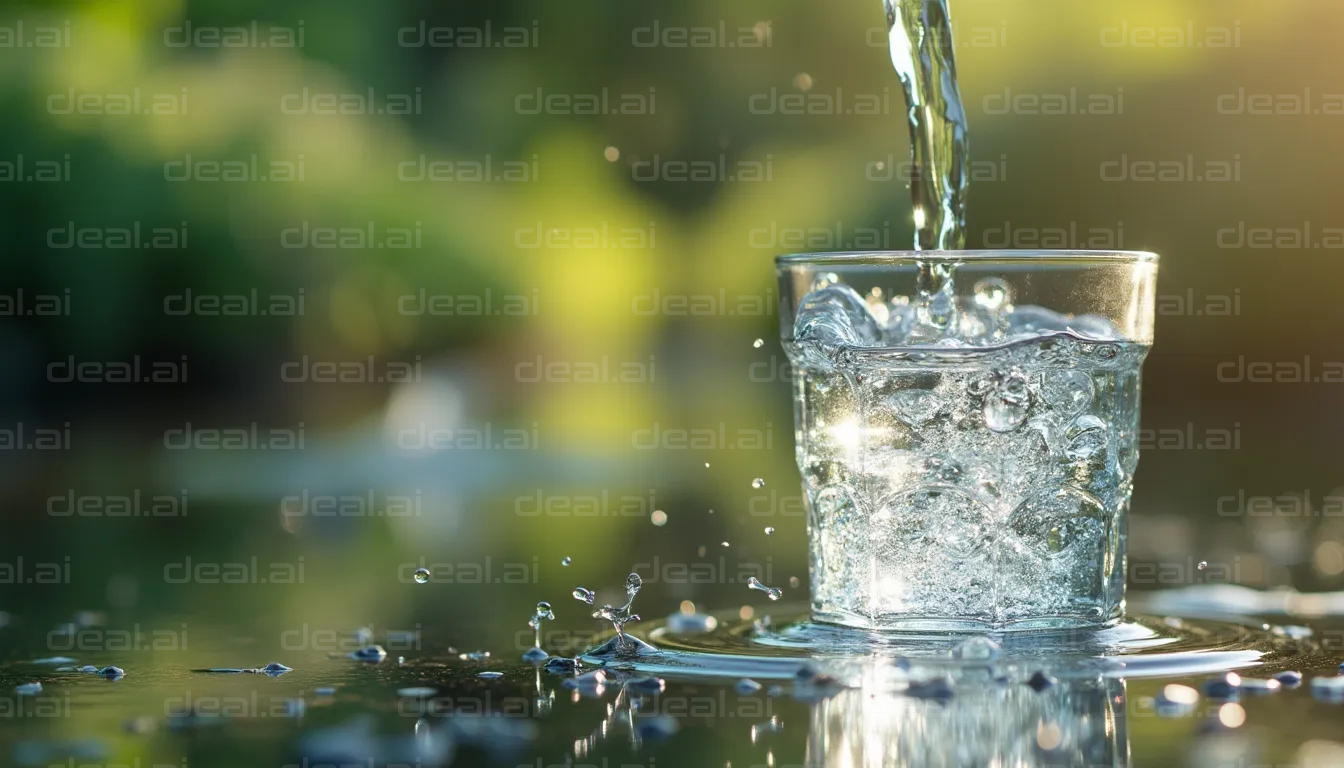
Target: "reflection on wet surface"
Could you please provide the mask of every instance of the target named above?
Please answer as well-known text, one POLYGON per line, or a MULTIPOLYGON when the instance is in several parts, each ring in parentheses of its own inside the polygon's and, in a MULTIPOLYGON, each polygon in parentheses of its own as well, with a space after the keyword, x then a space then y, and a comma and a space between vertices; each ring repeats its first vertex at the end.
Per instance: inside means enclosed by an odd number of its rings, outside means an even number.
POLYGON ((1085 637, 1008 636, 957 638, 872 637, 786 620, 698 619, 677 613, 636 633, 611 637, 576 661, 560 654, 528 664, 512 652, 464 651, 434 643, 432 632, 411 648, 398 633, 350 632, 351 649, 310 648, 296 653, 240 638, 238 628, 194 629, 189 650, 104 649, 55 657, 40 651, 42 634, 17 622, 3 630, 8 661, 0 668, 0 734, 7 762, 18 764, 177 765, 604 765, 864 766, 1246 764, 1340 765, 1344 750, 1336 735, 1344 689, 1332 640, 1344 622, 1319 618, 1313 626, 1230 620, 1149 618, 1085 637), (366 648, 392 648, 375 657, 366 648))

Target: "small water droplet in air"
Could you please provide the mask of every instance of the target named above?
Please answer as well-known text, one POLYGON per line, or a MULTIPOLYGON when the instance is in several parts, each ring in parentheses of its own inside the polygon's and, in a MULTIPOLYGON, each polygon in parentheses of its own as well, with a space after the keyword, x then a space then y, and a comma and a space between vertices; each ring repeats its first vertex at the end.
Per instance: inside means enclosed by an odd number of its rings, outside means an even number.
POLYGON ((764 531, 767 536, 771 535, 775 532, 775 528, 767 526, 764 531))
POLYGON ((620 156, 620 150, 612 145, 605 148, 603 155, 605 159, 610 162, 616 162, 620 156))
POLYGON ((1198 570, 1202 571, 1208 568, 1208 561, 1200 561, 1197 566, 1198 570))
POLYGON ((566 555, 561 562, 562 566, 569 566, 572 562, 572 558, 566 555))
POLYGON ((796 588, 800 586, 800 582, 799 577, 793 576, 789 578, 789 584, 791 588, 796 588))
POLYGON ((793 79, 793 84, 797 89, 805 92, 810 90, 813 84, 813 80, 809 73, 800 73, 793 79))
POLYGON ((766 593, 770 600, 774 601, 779 599, 782 595, 782 590, 778 588, 768 586, 759 581, 755 576, 749 578, 748 583, 749 588, 766 593))
POLYGON ((661 510, 655 510, 651 515, 651 521, 654 526, 658 527, 662 527, 667 523, 668 517, 667 513, 661 510))
POLYGON ((423 584, 428 582, 430 578, 430 571, 425 568, 418 568, 414 574, 414 580, 418 583, 423 584))
POLYGON ((593 604, 595 600, 595 593, 583 587, 577 587, 573 590, 572 595, 575 599, 588 604, 593 604))
POLYGON ((753 343, 753 348, 757 348, 757 349, 761 348, 764 344, 764 340, 761 338, 756 338, 753 343))
POLYGON ((709 462, 705 462, 704 464, 705 468, 709 468, 711 466, 709 462))
POLYGON ((700 545, 698 548, 698 556, 703 557, 706 555, 707 549, 705 545, 700 545))
POLYGON ((758 489, 764 487, 765 483, 764 478, 754 478, 751 484, 753 488, 758 489))
POLYGON ((722 547, 726 548, 730 547, 730 543, 728 541, 724 541, 720 543, 722 547))

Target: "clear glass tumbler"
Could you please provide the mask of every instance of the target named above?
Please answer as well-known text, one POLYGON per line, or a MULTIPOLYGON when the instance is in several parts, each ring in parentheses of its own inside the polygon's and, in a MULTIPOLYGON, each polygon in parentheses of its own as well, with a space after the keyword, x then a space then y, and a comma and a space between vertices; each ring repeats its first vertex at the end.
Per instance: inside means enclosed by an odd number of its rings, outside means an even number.
POLYGON ((796 449, 808 509, 812 610, 816 620, 873 629, 927 631, 1000 631, 1099 627, 1123 616, 1127 513, 1137 457, 1140 369, 1152 341, 1157 256, 1151 253, 1070 251, 961 251, 803 254, 778 258, 783 343, 793 367, 796 449))

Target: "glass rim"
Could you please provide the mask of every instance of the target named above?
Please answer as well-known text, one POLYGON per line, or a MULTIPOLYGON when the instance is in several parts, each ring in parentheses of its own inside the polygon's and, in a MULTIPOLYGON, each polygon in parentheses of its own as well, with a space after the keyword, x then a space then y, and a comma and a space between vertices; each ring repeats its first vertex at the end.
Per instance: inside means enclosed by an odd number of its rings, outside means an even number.
POLYGON ((1095 250, 1064 250, 983 249, 951 251, 848 251, 786 254, 776 257, 775 262, 779 268, 812 264, 843 266, 879 266, 912 265, 918 262, 952 263, 965 262, 991 262, 1026 265, 1059 262, 1071 264, 1106 263, 1124 263, 1133 264, 1156 263, 1161 259, 1157 253, 1143 251, 1095 250))

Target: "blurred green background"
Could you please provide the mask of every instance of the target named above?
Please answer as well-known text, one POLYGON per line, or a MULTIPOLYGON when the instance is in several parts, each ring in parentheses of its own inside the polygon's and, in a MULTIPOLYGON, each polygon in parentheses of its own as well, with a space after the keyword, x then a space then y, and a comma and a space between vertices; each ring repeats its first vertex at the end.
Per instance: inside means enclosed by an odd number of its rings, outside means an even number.
MULTIPOLYGON (((108 612, 112 623, 183 614, 248 623, 263 644, 304 623, 316 628, 435 626, 443 643, 508 649, 539 598, 556 604, 558 632, 590 633, 599 627, 567 594, 582 584, 612 602, 631 567, 644 563, 640 612, 661 617, 688 600, 703 608, 759 610, 764 596, 743 587, 738 574, 757 574, 803 601, 807 566, 772 258, 787 251, 851 249, 876 232, 879 248, 907 248, 913 236, 902 162, 909 155, 900 89, 886 56, 879 3, 721 2, 640 3, 146 2, 3 4, 0 14, 0 249, 8 314, 0 325, 0 439, 0 610, 35 637, 81 609, 108 612), (302 584, 202 584, 194 564, 302 564, 302 584), (109 516, 108 506, 134 494, 175 498, 166 515, 109 516), (59 584, 12 582, 69 557, 59 584), (117 364, 162 373, 169 381, 116 382, 117 364), (214 430, 244 430, 244 448, 213 448, 214 430), (422 564, 435 576, 421 587, 408 574, 422 564), (26 444, 55 429, 51 450, 26 444)), ((1129 540, 1135 562, 1182 566, 1133 584, 1137 590, 1220 578, 1255 586, 1337 587, 1344 579, 1339 520, 1320 512, 1344 477, 1336 446, 1344 414, 1338 382, 1291 381, 1293 363, 1324 373, 1342 359, 1339 255, 1328 247, 1344 160, 1335 150, 1344 90, 1334 41, 1344 10, 1330 3, 1187 0, 1101 2, 957 0, 957 59, 971 126, 970 246, 1120 247, 1160 252, 1158 340, 1144 372, 1144 446, 1129 540), (1259 495, 1288 510, 1304 495, 1318 514, 1220 515, 1259 495), (1255 363, 1271 363, 1273 381, 1226 380, 1255 363)))

